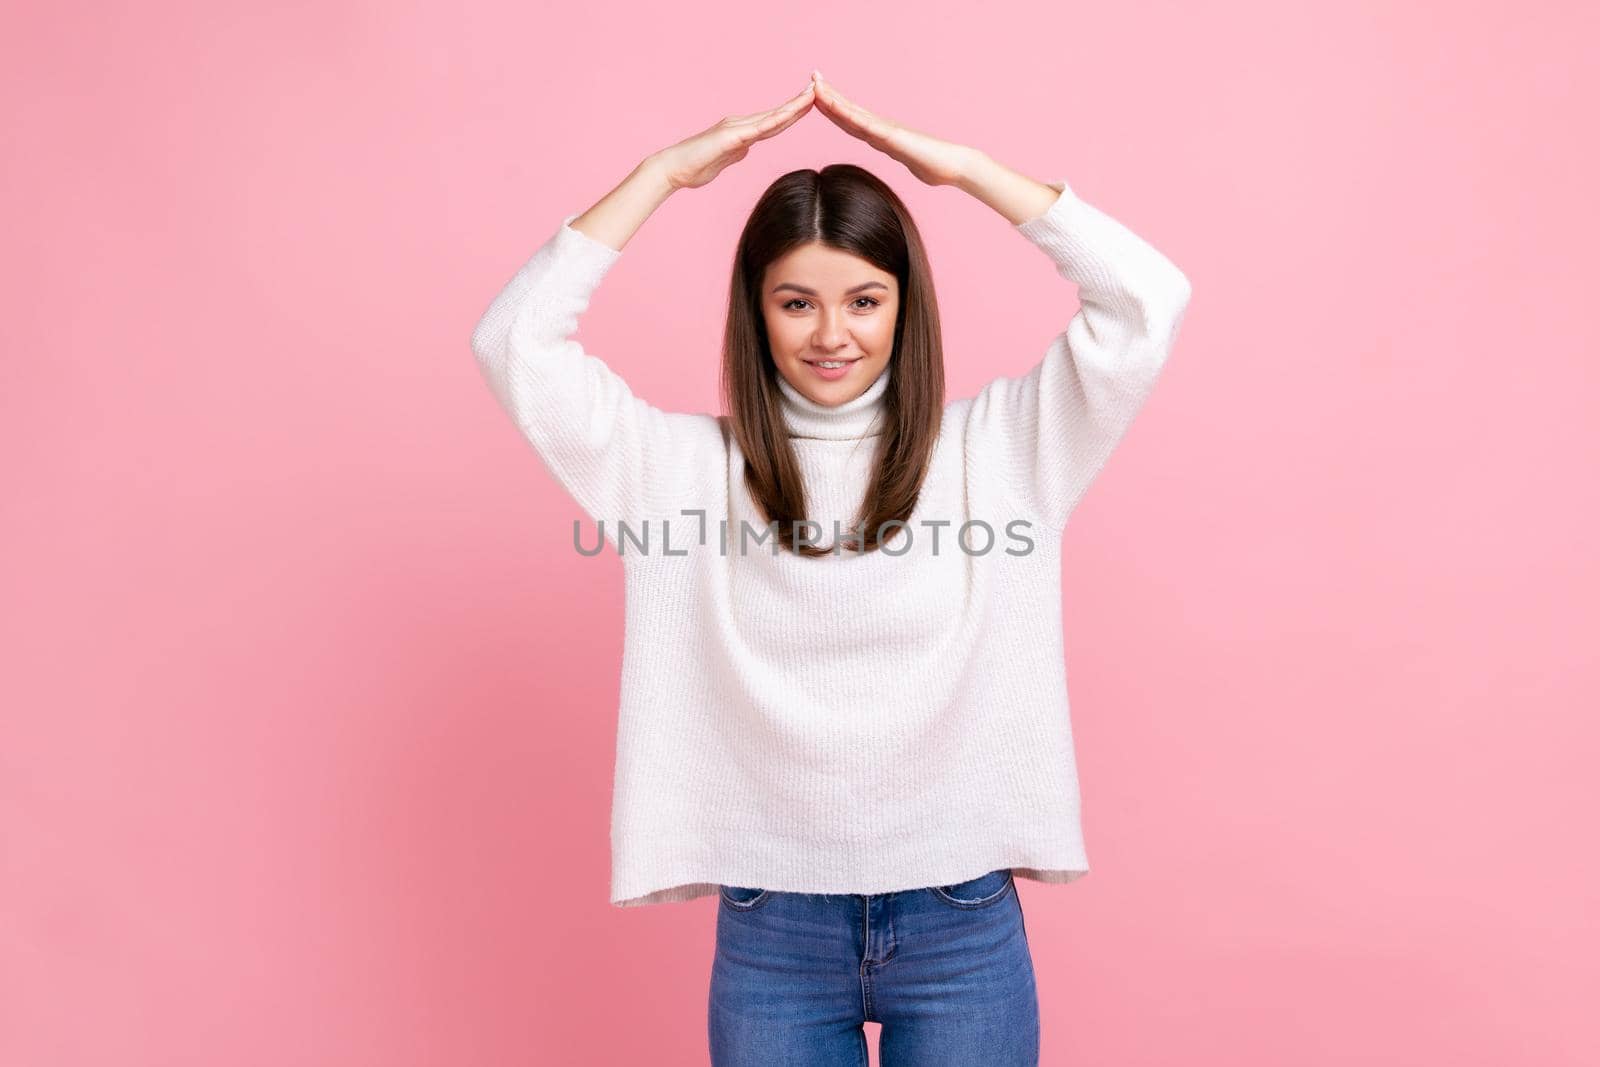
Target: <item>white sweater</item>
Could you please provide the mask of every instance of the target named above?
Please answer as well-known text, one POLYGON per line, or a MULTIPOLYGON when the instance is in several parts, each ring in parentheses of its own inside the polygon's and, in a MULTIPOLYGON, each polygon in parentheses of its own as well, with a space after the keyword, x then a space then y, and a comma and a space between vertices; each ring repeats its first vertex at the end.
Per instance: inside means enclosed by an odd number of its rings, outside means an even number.
MULTIPOLYGON (((868 894, 956 883, 1000 867, 1037 882, 1066 883, 1088 873, 1063 656, 1060 537, 1067 519, 1146 399, 1172 347, 1190 296, 1188 279, 1165 255, 1056 181, 1060 195, 1046 213, 1014 227, 1076 285, 1081 306, 1026 376, 994 378, 973 397, 948 401, 924 489, 907 525, 878 551, 800 558, 779 548, 743 483, 740 447, 713 414, 663 412, 632 393, 623 379, 573 338, 593 291, 622 253, 562 223, 487 307, 471 342, 486 382, 548 469, 591 520, 578 535, 592 552, 599 528, 624 565, 625 632, 611 825, 611 904, 629 906, 695 899, 725 884, 800 892, 868 894)), ((779 378, 784 414, 804 472, 808 511, 828 545, 857 521, 889 370, 860 396, 833 409, 809 400, 779 378)))

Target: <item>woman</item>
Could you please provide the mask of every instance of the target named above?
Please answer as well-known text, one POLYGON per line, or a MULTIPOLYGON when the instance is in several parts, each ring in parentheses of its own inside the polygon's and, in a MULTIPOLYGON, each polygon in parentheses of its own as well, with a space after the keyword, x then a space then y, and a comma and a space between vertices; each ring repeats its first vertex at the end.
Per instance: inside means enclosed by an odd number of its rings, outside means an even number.
POLYGON ((719 906, 707 1025, 714 1064, 867 1063, 863 1021, 880 1021, 883 1066, 1036 1063, 1040 1038, 1033 969, 1013 877, 1063 884, 1087 873, 1062 654, 1059 544, 1062 527, 1153 387, 1188 305, 1189 281, 1164 255, 1060 183, 1040 184, 967 147, 948 143, 867 112, 815 75, 802 93, 774 110, 725 120, 644 160, 627 179, 581 215, 569 215, 487 308, 472 341, 485 378, 541 459, 625 561, 625 632, 612 815, 612 904, 634 906, 717 895, 719 906), (974 397, 945 402, 940 328, 930 268, 916 227, 898 196, 862 168, 840 165, 783 175, 758 201, 736 248, 721 371, 727 417, 659 411, 572 338, 591 295, 637 229, 676 190, 700 187, 813 108, 933 185, 957 186, 1000 214, 1079 288, 1081 307, 1025 377, 995 377, 974 397))

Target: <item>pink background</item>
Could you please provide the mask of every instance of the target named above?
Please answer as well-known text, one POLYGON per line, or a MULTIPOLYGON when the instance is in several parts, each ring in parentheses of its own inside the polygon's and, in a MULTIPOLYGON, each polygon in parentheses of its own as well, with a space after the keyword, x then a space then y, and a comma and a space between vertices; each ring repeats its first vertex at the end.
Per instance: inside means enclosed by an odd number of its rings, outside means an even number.
MULTIPOLYGON (((702 1063, 715 899, 626 911, 608 906, 608 821, 621 632, 621 562, 571 551, 577 513, 483 386, 467 342, 487 302, 561 218, 594 203, 642 157, 722 117, 781 103, 816 66, 862 104, 1076 190, 1150 239, 1189 274, 1196 294, 1167 374, 1066 534, 1067 647, 1092 875, 1068 888, 1021 883, 1043 1004, 1045 1064, 1580 1064, 1600 1059, 1597 813, 1596 239, 1592 6, 1393 4, 1040 4, 973 17, 971 4, 698 6, 693 16, 586 5, 26 5, 5 34, 3 675, 0 757, 0 1063, 46 1065, 702 1063)), ((1077 305, 1068 285, 990 209, 954 189, 932 189, 814 113, 703 189, 677 195, 639 232, 584 319, 584 341, 659 407, 711 411, 732 240, 759 190, 787 169, 849 159, 875 169, 911 203, 938 271, 953 397, 1032 366, 1077 305)))

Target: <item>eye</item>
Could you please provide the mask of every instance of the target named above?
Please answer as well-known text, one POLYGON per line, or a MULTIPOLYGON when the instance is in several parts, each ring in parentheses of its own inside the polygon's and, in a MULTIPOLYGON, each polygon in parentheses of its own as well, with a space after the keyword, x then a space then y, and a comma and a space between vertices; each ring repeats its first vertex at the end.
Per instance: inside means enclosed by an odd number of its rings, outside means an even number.
MULTIPOLYGON (((858 308, 858 310, 866 310, 880 305, 880 301, 872 297, 866 296, 858 297, 854 303, 859 304, 860 301, 867 301, 867 308, 858 308)), ((791 310, 793 304, 808 304, 809 302, 801 298, 794 298, 781 305, 784 310, 791 310)))

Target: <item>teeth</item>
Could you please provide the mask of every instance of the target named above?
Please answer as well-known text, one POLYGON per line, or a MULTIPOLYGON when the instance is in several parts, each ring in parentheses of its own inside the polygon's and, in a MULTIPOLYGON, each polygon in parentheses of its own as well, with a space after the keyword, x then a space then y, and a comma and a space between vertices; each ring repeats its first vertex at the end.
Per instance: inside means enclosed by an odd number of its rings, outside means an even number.
POLYGON ((841 367, 846 365, 847 361, 835 361, 831 362, 819 362, 815 365, 822 367, 831 369, 841 367))

